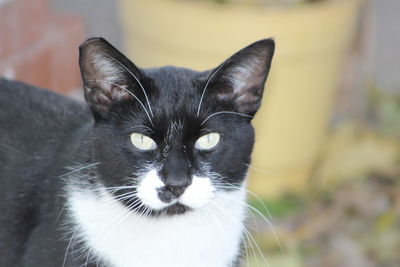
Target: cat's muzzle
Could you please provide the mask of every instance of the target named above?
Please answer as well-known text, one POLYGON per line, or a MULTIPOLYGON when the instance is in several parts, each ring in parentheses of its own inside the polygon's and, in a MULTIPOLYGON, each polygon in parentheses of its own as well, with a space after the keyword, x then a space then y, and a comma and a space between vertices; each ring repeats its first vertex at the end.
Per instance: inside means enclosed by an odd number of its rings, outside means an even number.
POLYGON ((157 189, 159 199, 163 202, 167 203, 171 203, 178 199, 184 192, 187 187, 188 186, 165 186, 157 189))

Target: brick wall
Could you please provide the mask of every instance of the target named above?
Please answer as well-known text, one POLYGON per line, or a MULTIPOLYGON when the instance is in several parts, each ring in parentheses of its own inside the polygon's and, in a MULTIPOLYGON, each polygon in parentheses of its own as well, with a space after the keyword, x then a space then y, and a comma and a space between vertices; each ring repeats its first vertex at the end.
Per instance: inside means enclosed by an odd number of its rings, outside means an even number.
POLYGON ((26 82, 37 86, 50 89, 57 92, 66 93, 81 86, 78 63, 78 46, 83 40, 83 23, 80 18, 54 12, 49 7, 48 0, 0 0, 0 76, 4 76, 10 78, 26 82))

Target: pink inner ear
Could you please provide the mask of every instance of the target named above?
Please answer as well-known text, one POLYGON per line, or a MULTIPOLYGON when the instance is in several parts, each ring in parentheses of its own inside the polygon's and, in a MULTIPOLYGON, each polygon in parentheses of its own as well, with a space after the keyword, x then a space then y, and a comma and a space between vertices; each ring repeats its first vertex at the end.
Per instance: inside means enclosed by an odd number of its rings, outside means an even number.
POLYGON ((223 88, 217 88, 217 99, 224 101, 229 101, 233 103, 237 112, 252 115, 257 111, 261 103, 261 99, 268 68, 267 59, 268 59, 265 55, 258 59, 259 54, 253 55, 243 60, 236 61, 234 64, 224 69, 220 77, 226 82, 223 88))
POLYGON ((99 89, 95 90, 85 87, 87 101, 91 107, 92 108, 101 113, 105 113, 108 111, 110 104, 111 106, 111 101, 109 97, 108 97, 100 90, 99 89))
POLYGON ((223 100, 233 99, 238 104, 248 102, 252 102, 256 101, 259 97, 257 92, 253 92, 255 88, 259 88, 264 82, 264 75, 262 71, 258 65, 256 65, 252 69, 249 65, 247 68, 239 66, 240 67, 233 68, 229 74, 228 79, 231 85, 229 90, 220 90, 217 95, 218 99, 223 100))
POLYGON ((120 85, 120 87, 116 86, 113 86, 111 90, 111 97, 113 101, 119 101, 130 100, 133 98, 131 94, 129 93, 126 85, 120 85))
POLYGON ((94 108, 98 108, 106 112, 113 101, 120 101, 129 100, 133 98, 127 89, 124 71, 120 65, 118 64, 110 57, 101 53, 94 48, 89 49, 87 55, 91 58, 84 63, 84 73, 85 83, 88 88, 85 90, 91 103, 94 108))
POLYGON ((88 101, 92 107, 101 112, 106 113, 110 107, 113 102, 118 102, 126 100, 130 100, 133 99, 132 95, 127 91, 123 90, 126 86, 117 87, 119 86, 113 86, 108 84, 104 85, 95 85, 94 89, 86 88, 84 89, 88 91, 88 101))

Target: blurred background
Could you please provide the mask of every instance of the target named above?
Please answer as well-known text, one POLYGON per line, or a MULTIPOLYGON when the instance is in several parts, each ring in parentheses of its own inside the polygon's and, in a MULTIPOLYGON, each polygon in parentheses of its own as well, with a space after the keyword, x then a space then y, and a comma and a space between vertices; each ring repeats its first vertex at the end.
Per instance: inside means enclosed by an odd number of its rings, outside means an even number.
POLYGON ((258 39, 273 37, 276 42, 276 51, 262 107, 254 121, 257 137, 253 160, 250 167, 248 228, 245 266, 298 267, 302 266, 347 267, 400 266, 400 33, 400 1, 395 0, 133 0, 110 1, 106 0, 0 0, 0 75, 28 83, 81 99, 81 84, 78 66, 78 45, 88 37, 103 36, 132 59, 140 67, 175 65, 201 70, 215 67, 234 52, 258 39))

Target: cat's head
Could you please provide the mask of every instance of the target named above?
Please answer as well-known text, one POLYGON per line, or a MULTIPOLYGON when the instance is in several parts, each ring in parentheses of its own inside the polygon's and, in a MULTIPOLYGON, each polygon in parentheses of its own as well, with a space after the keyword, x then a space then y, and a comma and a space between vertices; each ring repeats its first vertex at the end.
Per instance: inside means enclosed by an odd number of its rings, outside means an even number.
POLYGON ((138 211, 150 210, 152 214, 176 214, 206 206, 218 193, 239 190, 245 180, 254 140, 254 132, 250 122, 261 105, 264 86, 269 70, 274 50, 274 41, 270 39, 261 40, 242 49, 214 69, 200 72, 182 68, 168 67, 149 69, 140 69, 103 38, 92 38, 80 46, 80 64, 84 87, 85 98, 95 117, 92 144, 92 161, 101 163, 97 167, 99 183, 105 188, 115 188, 109 191, 124 204, 138 211))

